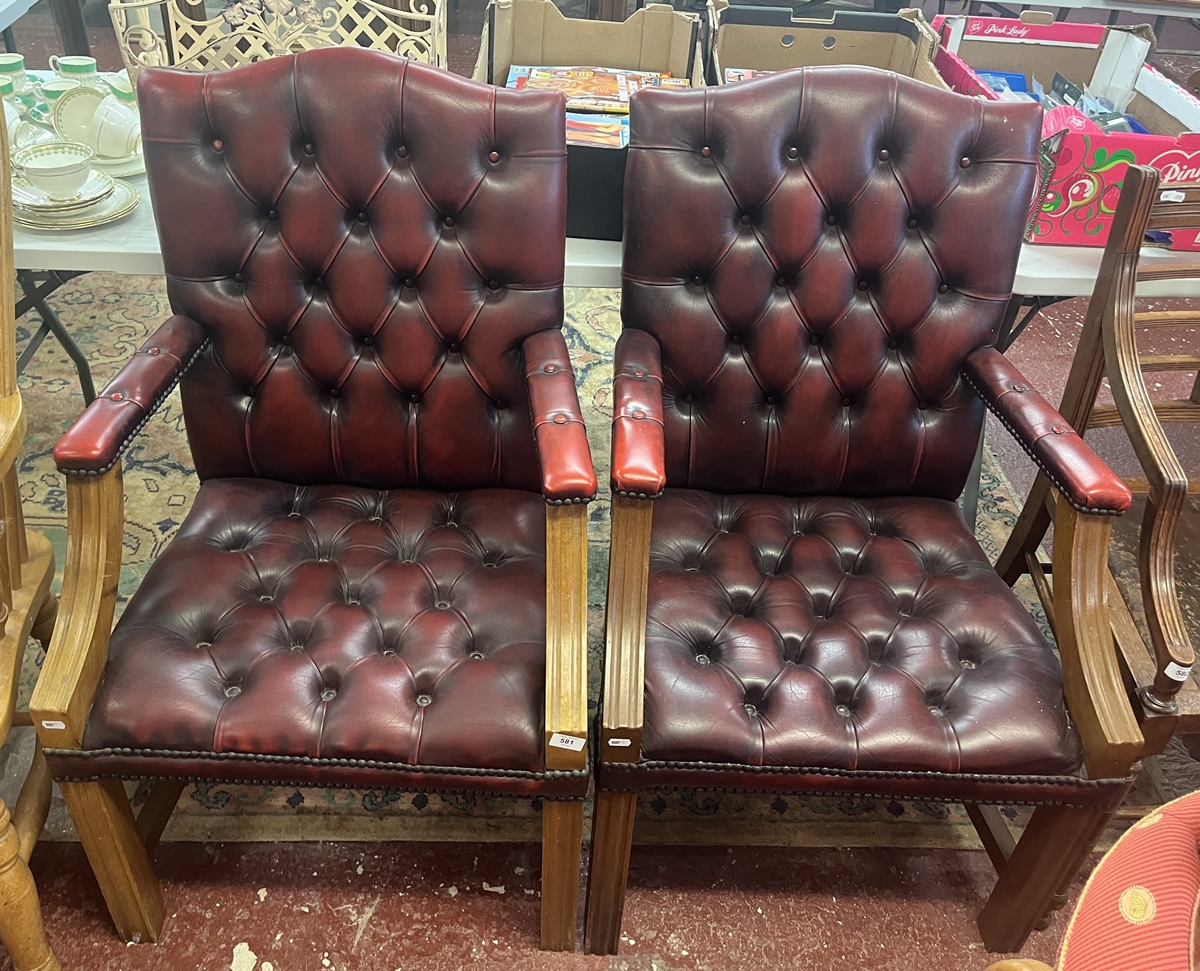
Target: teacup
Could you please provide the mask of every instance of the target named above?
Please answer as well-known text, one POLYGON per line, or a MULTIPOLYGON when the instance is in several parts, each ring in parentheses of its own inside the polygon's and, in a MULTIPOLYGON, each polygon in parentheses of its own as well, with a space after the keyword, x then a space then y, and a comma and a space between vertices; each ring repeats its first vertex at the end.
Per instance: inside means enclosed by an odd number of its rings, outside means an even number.
POLYGON ((12 160, 14 169, 36 187, 42 190, 52 199, 65 200, 77 195, 89 177, 93 152, 89 146, 73 142, 50 142, 19 150, 12 160))
POLYGON ((87 142, 98 156, 110 158, 125 158, 135 153, 141 145, 140 117, 136 111, 110 95, 101 101, 87 127, 87 142))
POLYGON ((55 100, 65 92, 80 86, 80 81, 57 78, 40 82, 37 87, 46 103, 52 106, 55 100))
POLYGON ((136 95, 131 83, 124 73, 107 73, 100 76, 102 80, 114 97, 123 103, 136 108, 136 95))
POLYGON ((23 54, 15 53, 0 53, 0 75, 9 77, 13 80, 15 92, 20 92, 27 87, 27 79, 23 54))
POLYGON ((62 56, 52 55, 49 59, 49 66, 60 78, 73 80, 79 83, 98 87, 97 61, 94 57, 84 56, 62 56))

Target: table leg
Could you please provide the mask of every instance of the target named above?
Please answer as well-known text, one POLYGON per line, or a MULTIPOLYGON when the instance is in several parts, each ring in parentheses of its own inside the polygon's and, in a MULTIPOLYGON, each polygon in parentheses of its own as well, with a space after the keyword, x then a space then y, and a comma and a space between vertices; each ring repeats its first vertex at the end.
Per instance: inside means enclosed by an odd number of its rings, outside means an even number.
POLYGON ((6 52, 11 53, 17 53, 17 48, 15 38, 11 26, 3 29, 0 34, 3 38, 6 52))
POLYGON ((91 51, 83 18, 80 0, 48 0, 66 55, 91 56, 91 51))
POLYGON ((83 352, 46 300, 51 294, 79 273, 64 274, 54 271, 49 272, 47 282, 38 287, 31 271, 19 270, 16 275, 26 297, 17 303, 16 316, 20 317, 30 309, 36 309, 42 319, 42 325, 29 341, 19 358, 17 370, 19 376, 49 332, 53 334, 75 365, 85 403, 90 404, 95 397, 95 389, 88 362, 83 352))
POLYGON ((1156 40, 1156 47, 1161 41, 1162 35, 1165 28, 1167 17, 1165 16, 1160 16, 1155 19, 1153 27, 1154 33, 1156 40))

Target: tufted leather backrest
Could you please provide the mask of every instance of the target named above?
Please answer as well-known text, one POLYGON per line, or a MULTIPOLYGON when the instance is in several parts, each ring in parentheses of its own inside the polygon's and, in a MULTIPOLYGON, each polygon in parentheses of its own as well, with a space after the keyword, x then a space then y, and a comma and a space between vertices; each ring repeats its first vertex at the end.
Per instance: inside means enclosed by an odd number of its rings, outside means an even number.
POLYGON ((380 52, 334 47, 208 74, 149 68, 138 78, 147 168, 173 310, 199 322, 212 342, 182 381, 185 422, 200 478, 253 475, 293 482, 452 489, 498 486, 537 490, 540 485, 521 349, 525 337, 562 325, 565 233, 565 126, 562 94, 505 91, 380 52))
POLYGON ((622 316, 624 327, 648 331, 661 343, 667 484, 723 492, 956 496, 963 488, 980 430, 984 406, 959 374, 967 353, 993 341, 1014 277, 1024 223, 1035 186, 1040 107, 981 102, 882 71, 862 68, 812 68, 719 88, 640 92, 633 100, 626 186, 622 316))

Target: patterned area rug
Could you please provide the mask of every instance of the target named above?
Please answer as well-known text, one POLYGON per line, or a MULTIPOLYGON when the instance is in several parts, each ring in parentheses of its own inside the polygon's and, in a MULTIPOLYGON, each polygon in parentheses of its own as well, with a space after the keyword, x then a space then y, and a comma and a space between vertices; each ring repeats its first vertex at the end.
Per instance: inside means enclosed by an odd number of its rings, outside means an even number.
MULTIPOLYGON (((437 839, 539 840, 540 808, 536 801, 372 790, 305 789, 202 783, 187 788, 163 838, 170 840, 437 839)), ((641 842, 853 846, 918 846, 979 848, 975 833, 961 806, 918 801, 742 795, 685 790, 640 801, 636 838, 641 842)), ((607 482, 612 353, 620 326, 618 290, 567 290, 566 333, 603 494, 590 506, 590 606, 591 698, 597 697, 602 646, 609 507, 607 482)), ((166 401, 125 456, 126 526, 118 611, 180 525, 197 490, 177 392, 166 401)), ((97 387, 101 387, 170 312, 162 279, 93 273, 78 278, 59 290, 52 301, 91 362, 97 387)), ((47 340, 21 379, 30 432, 19 468, 28 524, 47 533, 56 550, 60 572, 65 548, 65 495, 51 456, 54 442, 81 410, 83 402, 70 361, 55 342, 47 340)), ((986 456, 978 534, 985 550, 994 561, 1018 513, 1003 472, 986 456)), ((14 731, 4 793, 19 782, 31 744, 30 730, 14 731)), ((69 819, 56 795, 46 838, 74 839, 69 819)), ((26 704, 41 660, 31 644, 22 681, 22 705, 26 704)), ((1044 628, 1045 619, 1029 584, 1017 589, 1044 628)), ((31 314, 18 323, 20 342, 38 325, 31 314)), ((134 792, 135 801, 145 798, 145 785, 134 792)))

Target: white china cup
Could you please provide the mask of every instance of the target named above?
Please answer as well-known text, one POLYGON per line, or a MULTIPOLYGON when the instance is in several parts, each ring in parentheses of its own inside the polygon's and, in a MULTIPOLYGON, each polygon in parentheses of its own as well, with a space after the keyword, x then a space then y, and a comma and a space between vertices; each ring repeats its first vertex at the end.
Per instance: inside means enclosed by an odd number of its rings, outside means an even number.
POLYGON ((86 56, 62 56, 52 55, 49 59, 49 66, 60 78, 91 86, 99 86, 99 80, 97 70, 97 62, 95 58, 86 56))
POLYGON ((40 82, 35 86, 45 101, 52 106, 57 98, 67 91, 80 86, 80 81, 60 78, 56 78, 40 82))
POLYGON ((125 158, 135 153, 141 145, 140 117, 135 110, 117 100, 115 96, 108 94, 98 106, 87 128, 87 143, 99 157, 114 158, 125 158))
POLYGON ((51 199, 68 199, 78 194, 89 177, 93 152, 89 146, 72 142, 50 142, 19 150, 13 158, 13 168, 37 188, 43 190, 51 199))
POLYGON ((27 79, 23 54, 15 53, 0 53, 0 74, 9 77, 13 80, 15 93, 21 93, 27 86, 27 79))

